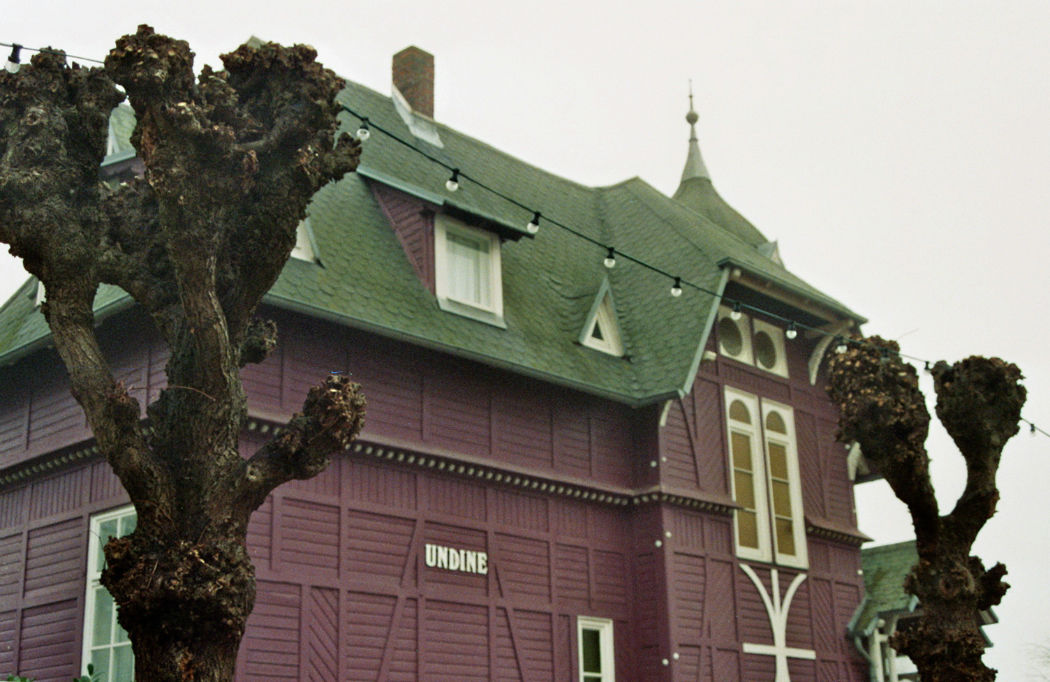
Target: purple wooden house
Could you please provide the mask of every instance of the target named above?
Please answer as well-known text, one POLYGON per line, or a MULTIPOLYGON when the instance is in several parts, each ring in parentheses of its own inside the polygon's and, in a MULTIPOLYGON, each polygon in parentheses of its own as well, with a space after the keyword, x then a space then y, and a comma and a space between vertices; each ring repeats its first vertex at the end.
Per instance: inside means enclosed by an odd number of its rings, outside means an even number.
MULTIPOLYGON (((301 404, 306 390, 332 371, 351 371, 369 396, 368 421, 360 440, 317 479, 282 486, 254 515, 249 540, 258 575, 258 598, 240 654, 240 680, 523 680, 529 681, 866 680, 867 671, 845 630, 864 593, 848 453, 834 438, 836 415, 822 389, 831 338, 805 327, 841 334, 864 320, 785 269, 773 244, 716 194, 699 152, 693 111, 686 166, 673 199, 636 178, 602 189, 578 185, 523 162, 433 120, 433 57, 410 47, 394 57, 394 97, 348 83, 341 101, 373 124, 358 173, 316 194, 292 259, 266 301, 281 330, 281 347, 267 362, 243 370, 251 414, 242 441, 250 453, 301 404), (538 232, 525 226, 534 215, 465 180, 451 192, 447 170, 377 131, 378 126, 543 213, 538 232), (631 263, 629 253, 708 290, 671 293, 672 280, 631 263), (567 224, 598 243, 583 241, 549 221, 567 224)), ((92 661, 108 680, 130 679, 131 651, 99 577, 103 541, 130 531, 136 521, 124 492, 96 452, 36 307, 45 292, 31 279, 0 310, 0 671, 65 682, 92 661)), ((115 373, 146 403, 164 387, 165 350, 146 319, 120 290, 103 289, 95 302, 99 324, 115 373)), ((117 109, 105 178, 136 172, 134 153, 127 148, 129 113, 117 109)), ((355 131, 361 122, 348 112, 345 127, 355 131)))

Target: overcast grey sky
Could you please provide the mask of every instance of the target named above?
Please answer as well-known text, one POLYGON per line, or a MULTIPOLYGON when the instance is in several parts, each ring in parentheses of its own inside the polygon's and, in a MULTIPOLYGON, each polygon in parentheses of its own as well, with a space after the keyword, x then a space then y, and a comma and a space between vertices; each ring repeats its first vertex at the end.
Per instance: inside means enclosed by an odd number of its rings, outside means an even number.
MULTIPOLYGON (((1050 432, 1050 362, 1047 358, 1048 216, 1050 212, 1050 2, 815 1, 709 2, 705 0, 477 2, 270 2, 37 2, 5 7, 0 41, 57 46, 77 55, 101 58, 117 37, 144 22, 191 43, 200 63, 218 64, 217 56, 252 35, 284 43, 305 42, 317 47, 322 61, 346 77, 388 94, 390 55, 412 43, 436 55, 436 118, 539 166, 586 184, 605 185, 637 175, 667 194, 674 191, 686 154, 687 81, 694 82, 701 150, 720 193, 771 239, 778 239, 788 268, 871 319, 865 331, 900 339, 905 353, 925 358, 954 360, 975 353, 1003 356, 1023 368, 1030 396, 1024 415, 1050 432)), ((1050 438, 1021 433, 1006 448, 1000 476, 1002 503, 977 543, 986 564, 1005 562, 1013 588, 997 610, 1002 622, 988 630, 995 644, 986 657, 1004 680, 1042 679, 1031 646, 1050 643, 1047 482, 1050 478, 1050 438)), ((858 488, 860 526, 880 543, 909 539, 911 523, 883 481, 858 488)), ((960 457, 940 431, 929 442, 941 506, 949 510, 964 481, 960 457)), ((25 279, 20 264, 0 254, 0 302, 25 279)))

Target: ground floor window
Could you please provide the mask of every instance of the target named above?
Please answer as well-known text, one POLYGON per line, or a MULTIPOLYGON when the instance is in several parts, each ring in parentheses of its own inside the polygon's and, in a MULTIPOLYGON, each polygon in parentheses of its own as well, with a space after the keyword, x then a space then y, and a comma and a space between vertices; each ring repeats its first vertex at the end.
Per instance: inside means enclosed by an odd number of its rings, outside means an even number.
POLYGON ((112 597, 100 581, 101 573, 105 566, 103 547, 111 537, 124 537, 135 529, 137 517, 133 507, 127 506, 91 517, 87 569, 82 668, 85 672, 89 663, 94 667, 94 680, 101 682, 129 682, 134 679, 134 662, 131 644, 126 632, 117 622, 115 605, 112 597))
POLYGON ((578 625, 577 629, 579 653, 579 681, 584 682, 613 682, 615 678, 615 666, 613 654, 613 624, 612 620, 580 616, 577 620, 578 625))

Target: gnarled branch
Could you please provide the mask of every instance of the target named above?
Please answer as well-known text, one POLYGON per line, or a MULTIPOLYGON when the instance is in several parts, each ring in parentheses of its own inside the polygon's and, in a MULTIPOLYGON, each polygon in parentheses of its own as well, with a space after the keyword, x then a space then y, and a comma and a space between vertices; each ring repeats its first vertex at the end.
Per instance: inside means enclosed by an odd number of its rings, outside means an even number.
POLYGON ((334 453, 344 450, 363 428, 366 408, 366 402, 358 384, 343 376, 332 375, 322 384, 311 389, 301 412, 294 415, 281 432, 258 450, 245 464, 239 497, 250 511, 258 507, 275 487, 289 480, 311 478, 325 469, 334 453))

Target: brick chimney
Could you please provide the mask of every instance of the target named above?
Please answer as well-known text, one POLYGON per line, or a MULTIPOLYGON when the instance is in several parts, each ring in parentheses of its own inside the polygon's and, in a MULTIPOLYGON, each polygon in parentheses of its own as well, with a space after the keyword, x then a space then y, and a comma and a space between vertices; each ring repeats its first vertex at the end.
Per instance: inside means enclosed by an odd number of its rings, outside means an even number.
POLYGON ((434 59, 433 55, 415 46, 410 46, 392 56, 392 72, 393 84, 409 104, 414 112, 433 118, 434 114, 434 59))

